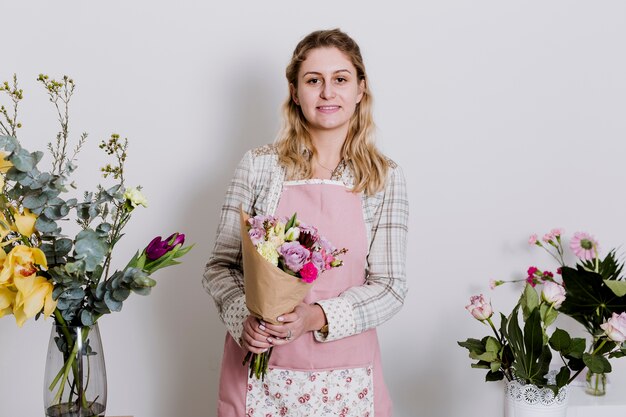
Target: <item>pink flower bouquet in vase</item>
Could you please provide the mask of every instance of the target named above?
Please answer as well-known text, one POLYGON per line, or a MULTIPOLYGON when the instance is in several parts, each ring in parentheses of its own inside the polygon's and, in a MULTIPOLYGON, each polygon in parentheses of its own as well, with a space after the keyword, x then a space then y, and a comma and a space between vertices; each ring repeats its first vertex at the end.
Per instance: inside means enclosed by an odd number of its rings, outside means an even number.
MULTIPOLYGON (((330 242, 320 235, 315 227, 306 225, 298 220, 295 213, 291 218, 280 218, 273 216, 258 215, 251 217, 241 209, 240 216, 245 295, 247 308, 255 317, 272 324, 280 324, 276 319, 281 315, 292 311, 305 297, 314 281, 325 271, 343 265, 339 256, 348 249, 335 249, 330 242)), ((261 354, 247 353, 242 364, 250 363, 250 375, 263 379, 266 373, 272 348, 261 354)))

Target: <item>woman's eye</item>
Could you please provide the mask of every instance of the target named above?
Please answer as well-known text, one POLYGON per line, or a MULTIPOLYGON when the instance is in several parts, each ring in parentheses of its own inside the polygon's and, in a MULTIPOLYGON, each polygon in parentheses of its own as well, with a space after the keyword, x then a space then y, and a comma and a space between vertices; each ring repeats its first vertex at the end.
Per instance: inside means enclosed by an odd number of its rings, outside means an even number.
POLYGON ((308 80, 307 81, 308 84, 314 84, 312 85, 318 84, 320 80, 316 78, 312 78, 308 80))
POLYGON ((342 77, 339 77, 335 80, 339 83, 343 83, 347 82, 347 79, 342 77))

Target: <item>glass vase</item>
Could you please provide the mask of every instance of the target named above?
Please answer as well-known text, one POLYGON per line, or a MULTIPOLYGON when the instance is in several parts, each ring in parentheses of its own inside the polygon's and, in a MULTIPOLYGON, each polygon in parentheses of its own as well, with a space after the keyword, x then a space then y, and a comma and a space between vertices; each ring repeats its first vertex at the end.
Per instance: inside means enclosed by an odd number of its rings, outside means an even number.
POLYGON ((56 324, 52 326, 48 347, 45 373, 44 378, 44 407, 46 417, 97 417, 104 416, 106 407, 107 393, 106 373, 104 357, 99 329, 97 323, 92 326, 64 326, 56 324))
POLYGON ((602 396, 606 394, 606 390, 607 378, 605 373, 595 373, 589 370, 588 369, 586 376, 586 383, 585 392, 590 395, 597 396, 602 396))

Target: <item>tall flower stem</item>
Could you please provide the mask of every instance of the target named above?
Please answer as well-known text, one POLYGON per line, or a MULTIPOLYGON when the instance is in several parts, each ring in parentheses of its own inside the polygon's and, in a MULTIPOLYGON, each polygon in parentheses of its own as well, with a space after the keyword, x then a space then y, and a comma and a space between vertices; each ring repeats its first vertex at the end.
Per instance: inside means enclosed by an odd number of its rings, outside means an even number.
POLYGON ((492 329, 498 340, 502 345, 502 338, 501 336, 495 327, 491 319, 492 318, 487 318, 486 320, 492 329))
MULTIPOLYGON (((59 403, 65 388, 65 383, 68 379, 70 370, 71 369, 74 375, 74 382, 78 381, 79 377, 79 372, 78 367, 74 360, 82 343, 77 340, 73 340, 72 336, 63 317, 57 308, 54 313, 56 319, 60 326, 66 341, 67 347, 72 346, 72 350, 67 357, 64 365, 49 386, 49 390, 53 390, 60 381, 61 383, 52 403, 59 403)), ((83 327, 80 334, 81 342, 85 341, 89 333, 89 327, 83 327)), ((87 407, 88 405, 84 392, 79 392, 80 397, 83 407, 87 407)))

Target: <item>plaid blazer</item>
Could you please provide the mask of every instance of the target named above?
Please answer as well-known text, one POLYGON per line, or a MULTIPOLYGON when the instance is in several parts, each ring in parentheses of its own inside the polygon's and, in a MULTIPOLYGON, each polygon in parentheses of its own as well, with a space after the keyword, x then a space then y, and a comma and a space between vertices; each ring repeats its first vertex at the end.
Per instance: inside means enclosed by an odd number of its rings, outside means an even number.
MULTIPOLYGON (((350 336, 378 326, 392 317, 402 307, 407 290, 405 263, 409 208, 403 172, 397 164, 388 159, 389 168, 385 188, 371 197, 362 193, 362 207, 369 243, 364 284, 349 289, 337 297, 316 302, 323 308, 329 327, 327 335, 315 331, 315 338, 322 343, 350 336)), ((279 201, 286 172, 279 164, 276 149, 272 144, 248 151, 242 158, 236 169, 227 191, 222 209, 213 252, 207 263, 203 278, 203 286, 215 301, 221 319, 234 339, 240 343, 244 322, 249 313, 245 305, 239 219, 239 206, 252 215, 263 214, 274 214, 279 201)), ((347 165, 341 162, 332 175, 332 179, 342 181, 348 188, 353 186, 353 177, 347 165)))

